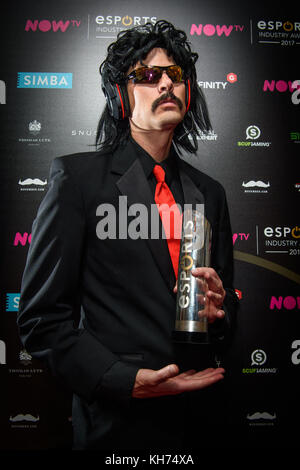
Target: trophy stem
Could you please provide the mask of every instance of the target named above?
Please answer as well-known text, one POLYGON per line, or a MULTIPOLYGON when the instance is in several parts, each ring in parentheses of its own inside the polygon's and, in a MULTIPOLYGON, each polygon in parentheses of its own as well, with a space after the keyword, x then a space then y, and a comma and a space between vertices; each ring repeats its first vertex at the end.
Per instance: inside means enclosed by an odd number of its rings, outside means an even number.
POLYGON ((196 332, 184 331, 174 330, 172 333, 172 338, 173 342, 179 343, 183 343, 206 344, 210 344, 208 332, 196 332))

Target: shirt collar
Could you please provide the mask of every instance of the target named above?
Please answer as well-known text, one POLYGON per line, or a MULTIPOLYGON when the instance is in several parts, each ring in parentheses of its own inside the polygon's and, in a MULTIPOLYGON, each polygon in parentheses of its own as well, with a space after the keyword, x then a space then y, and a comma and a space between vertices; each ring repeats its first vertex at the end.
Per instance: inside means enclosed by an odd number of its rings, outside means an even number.
POLYGON ((154 166, 158 164, 165 170, 166 176, 166 181, 168 186, 172 180, 177 177, 178 173, 177 160, 176 158, 177 154, 172 144, 169 154, 167 158, 160 163, 158 163, 152 158, 150 154, 143 149, 131 136, 130 139, 135 146, 138 151, 137 153, 145 173, 146 178, 148 179, 155 175, 153 173, 154 166))

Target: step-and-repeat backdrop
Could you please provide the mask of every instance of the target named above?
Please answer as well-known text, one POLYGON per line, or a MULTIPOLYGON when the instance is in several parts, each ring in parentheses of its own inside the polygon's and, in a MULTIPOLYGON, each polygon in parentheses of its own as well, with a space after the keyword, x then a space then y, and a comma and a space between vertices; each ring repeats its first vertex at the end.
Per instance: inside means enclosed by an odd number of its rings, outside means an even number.
POLYGON ((270 2, 267 7, 249 2, 242 7, 239 1, 210 1, 186 0, 182 2, 152 0, 148 2, 100 1, 39 2, 31 0, 9 7, 1 16, 2 47, 0 83, 1 175, 1 228, 0 353, 1 395, 0 406, 1 448, 6 449, 32 449, 71 448, 72 435, 70 394, 59 385, 41 363, 33 359, 20 343, 16 324, 21 278, 31 238, 31 227, 37 209, 47 190, 50 162, 57 156, 93 149, 98 118, 104 103, 98 70, 107 48, 120 30, 165 18, 186 32, 194 50, 200 54, 197 66, 199 84, 206 96, 213 126, 211 133, 200 137, 198 156, 190 158, 192 164, 221 182, 226 189, 232 221, 235 264, 235 287, 240 300, 240 308, 234 342, 225 360, 228 398, 227 419, 236 445, 265 447, 284 443, 297 443, 296 429, 299 424, 300 320, 300 230, 299 207, 300 183, 299 167, 300 131, 299 113, 300 93, 299 55, 300 49, 300 13, 288 5, 278 10, 270 2))

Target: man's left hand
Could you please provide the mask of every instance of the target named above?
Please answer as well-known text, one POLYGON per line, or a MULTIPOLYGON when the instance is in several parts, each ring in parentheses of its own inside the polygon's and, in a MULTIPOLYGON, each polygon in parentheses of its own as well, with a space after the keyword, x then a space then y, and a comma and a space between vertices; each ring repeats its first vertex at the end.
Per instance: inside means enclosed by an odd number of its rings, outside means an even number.
MULTIPOLYGON (((223 309, 223 303, 225 298, 226 292, 223 287, 223 284, 220 278, 216 272, 213 268, 205 267, 198 267, 200 268, 195 268, 191 271, 193 276, 197 278, 198 282, 206 285, 203 289, 205 292, 205 297, 199 296, 200 303, 204 303, 205 305, 204 309, 199 311, 199 316, 203 317, 204 316, 208 318, 208 323, 213 323, 217 319, 221 319, 225 317, 225 312, 223 309)), ((174 293, 178 292, 177 291, 177 282, 174 289, 174 293)))

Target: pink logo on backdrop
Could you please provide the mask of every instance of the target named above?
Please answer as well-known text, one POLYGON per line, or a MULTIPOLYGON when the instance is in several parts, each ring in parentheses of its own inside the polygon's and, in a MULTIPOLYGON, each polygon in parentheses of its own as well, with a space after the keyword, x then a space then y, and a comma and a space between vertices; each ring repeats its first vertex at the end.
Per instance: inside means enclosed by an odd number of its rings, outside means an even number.
POLYGON ((290 81, 280 80, 265 80, 263 86, 263 90, 264 92, 268 91, 272 92, 277 91, 283 93, 281 92, 285 92, 288 90, 293 93, 295 90, 300 88, 300 84, 296 83, 295 84, 295 81, 288 80, 290 81))
POLYGON ((15 236, 13 245, 16 246, 20 244, 23 246, 24 246, 28 243, 29 245, 31 242, 31 234, 29 234, 26 232, 22 234, 19 232, 17 232, 15 236))
POLYGON ((206 25, 201 24, 195 25, 197 24, 192 24, 190 30, 190 35, 192 35, 197 34, 198 36, 203 35, 208 36, 212 36, 216 35, 219 36, 223 36, 223 35, 227 37, 230 36, 233 31, 240 32, 244 31, 244 25, 222 25, 204 24, 206 25))
POLYGON ((276 309, 281 310, 282 308, 287 310, 291 310, 296 309, 294 308, 300 309, 300 298, 298 295, 297 297, 293 296, 284 296, 286 297, 280 296, 278 297, 272 296, 270 302, 270 307, 268 307, 272 310, 276 309))
POLYGON ((245 240, 247 241, 250 235, 249 233, 245 234, 247 233, 234 233, 232 237, 233 241, 233 245, 235 245, 236 241, 239 240, 245 240))
POLYGON ((46 19, 42 20, 27 20, 25 27, 25 31, 32 31, 36 32, 38 30, 42 32, 46 32, 51 31, 55 32, 59 31, 64 32, 71 26, 71 28, 79 28, 81 21, 76 20, 72 20, 62 21, 63 20, 56 21, 54 20, 50 21, 46 19))

